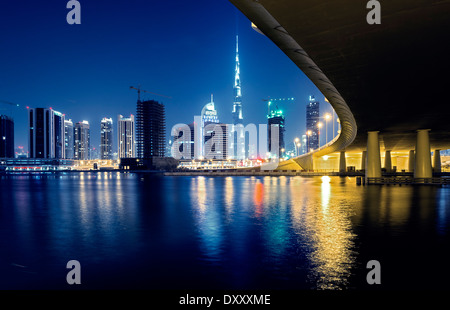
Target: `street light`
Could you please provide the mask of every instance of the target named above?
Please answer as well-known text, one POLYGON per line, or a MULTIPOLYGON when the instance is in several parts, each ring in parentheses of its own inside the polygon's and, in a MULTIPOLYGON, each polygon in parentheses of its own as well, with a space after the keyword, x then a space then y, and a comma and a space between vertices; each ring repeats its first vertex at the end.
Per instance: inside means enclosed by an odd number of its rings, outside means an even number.
MULTIPOLYGON (((297 153, 301 152, 299 151, 301 146, 301 145, 302 144, 298 143, 296 144, 297 148, 297 153)), ((297 156, 299 155, 298 153, 297 156)))
POLYGON ((310 137, 312 133, 311 130, 308 130, 307 133, 307 151, 309 154, 310 148, 309 137, 310 137))
POLYGON ((319 143, 318 147, 319 146, 320 149, 320 129, 322 128, 323 124, 320 122, 318 122, 317 126, 319 130, 318 131, 319 143))
POLYGON ((326 143, 328 143, 327 132, 328 125, 327 124, 328 120, 331 118, 330 114, 326 113, 324 117, 325 117, 326 125, 326 143))
POLYGON ((297 143, 298 144, 300 140, 297 136, 294 140, 294 146, 296 150, 296 156, 300 155, 299 154, 299 153, 298 149, 296 147, 297 143))

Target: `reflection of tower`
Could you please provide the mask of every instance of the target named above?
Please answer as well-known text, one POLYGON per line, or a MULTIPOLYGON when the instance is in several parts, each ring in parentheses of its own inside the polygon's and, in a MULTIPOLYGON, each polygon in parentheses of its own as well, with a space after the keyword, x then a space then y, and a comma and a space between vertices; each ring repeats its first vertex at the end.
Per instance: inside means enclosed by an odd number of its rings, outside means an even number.
POLYGON ((233 118, 233 130, 232 149, 232 153, 236 159, 243 159, 245 156, 245 138, 243 130, 238 131, 238 133, 234 133, 236 130, 236 125, 243 124, 242 103, 241 85, 240 78, 239 50, 238 49, 238 36, 236 36, 236 49, 235 70, 234 93, 234 97, 232 114, 233 118), (238 140, 238 134, 241 135, 238 140))
POLYGON ((308 140, 309 140, 307 147, 307 152, 317 149, 319 146, 319 130, 318 126, 319 120, 319 102, 315 100, 314 96, 309 96, 309 102, 306 108, 306 127, 307 133, 310 132, 308 140))

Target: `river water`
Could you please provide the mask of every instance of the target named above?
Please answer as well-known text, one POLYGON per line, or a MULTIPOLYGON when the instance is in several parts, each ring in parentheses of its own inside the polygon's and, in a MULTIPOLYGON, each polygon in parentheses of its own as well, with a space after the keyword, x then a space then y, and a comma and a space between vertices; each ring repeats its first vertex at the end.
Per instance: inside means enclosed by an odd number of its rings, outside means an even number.
POLYGON ((355 178, 343 177, 253 177, 160 176, 148 174, 105 172, 30 175, 0 175, 0 289, 70 289, 66 281, 68 260, 79 260, 81 267, 81 287, 88 289, 293 289, 307 290, 436 289, 449 289, 450 235, 450 188, 431 186, 357 186, 355 178), (366 263, 376 259, 381 265, 381 284, 368 284, 366 278, 369 271, 366 263))

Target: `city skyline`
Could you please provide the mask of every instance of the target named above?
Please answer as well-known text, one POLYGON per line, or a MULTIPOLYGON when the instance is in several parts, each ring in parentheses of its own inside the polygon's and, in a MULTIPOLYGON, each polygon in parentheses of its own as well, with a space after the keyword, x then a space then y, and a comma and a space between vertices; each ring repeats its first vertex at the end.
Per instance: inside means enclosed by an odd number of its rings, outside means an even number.
MULTIPOLYGON (((0 38, 12 43, 9 49, 0 51, 3 69, 1 73, 0 99, 20 104, 11 113, 15 123, 15 146, 27 146, 25 106, 53 108, 64 113, 74 121, 87 120, 91 125, 91 146, 100 148, 100 120, 105 117, 135 114, 136 93, 129 90, 129 85, 141 84, 143 89, 173 97, 169 99, 145 94, 143 98, 161 101, 167 109, 166 138, 173 125, 185 121, 183 115, 197 115, 204 104, 204 98, 213 92, 217 110, 223 123, 232 123, 231 107, 233 102, 234 65, 236 33, 239 35, 239 54, 244 91, 242 95, 247 113, 245 123, 264 123, 265 113, 263 98, 270 96, 290 96, 307 98, 311 94, 319 95, 318 90, 284 54, 275 47, 271 41, 251 28, 250 21, 226 1, 213 5, 201 0, 198 4, 183 7, 193 16, 198 16, 178 37, 179 28, 173 26, 167 27, 163 34, 156 34, 151 26, 140 27, 138 33, 128 36, 129 31, 139 22, 131 21, 136 10, 121 12, 121 5, 115 4, 100 10, 99 4, 83 3, 83 24, 72 27, 58 18, 57 12, 66 10, 55 4, 42 5, 30 4, 36 13, 49 17, 45 27, 33 16, 17 14, 19 8, 12 4, 7 5, 16 19, 4 15, 2 20, 23 35, 21 42, 5 33, 0 34, 0 38), (145 48, 136 45, 142 35, 151 36, 151 45, 155 46, 144 53, 145 48), (179 43, 190 62, 179 61, 176 53, 168 52, 174 49, 179 43), (36 52, 19 61, 23 44, 34 47, 36 52), (123 22, 108 29, 102 26, 107 20, 121 17, 123 22), (91 32, 101 31, 105 39, 95 40, 91 32), (207 23, 214 25, 211 29, 203 29, 207 23), (116 53, 109 53, 107 47, 112 47, 116 53), (194 36, 191 32, 192 28, 197 31, 194 36), (276 60, 276 65, 267 60, 276 60), (205 14, 209 9, 213 14, 205 14), (59 44, 55 50, 55 41, 59 44)), ((304 128, 301 113, 298 122, 287 130, 287 137, 300 136, 304 128)), ((157 12, 165 12, 170 5, 150 3, 139 5, 157 12)), ((173 17, 165 15, 164 26, 177 19, 187 20, 178 9, 173 17)), ((303 105, 287 107, 295 115, 303 109, 303 105)), ((117 144, 112 149, 117 153, 117 144)))

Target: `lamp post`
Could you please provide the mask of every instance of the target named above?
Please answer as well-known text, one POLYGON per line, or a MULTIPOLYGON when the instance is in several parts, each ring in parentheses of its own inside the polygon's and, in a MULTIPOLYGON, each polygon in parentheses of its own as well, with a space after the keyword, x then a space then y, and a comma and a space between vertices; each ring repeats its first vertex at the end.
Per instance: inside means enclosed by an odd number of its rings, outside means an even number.
POLYGON ((296 156, 300 155, 299 154, 299 152, 297 148, 297 144, 299 143, 299 139, 297 136, 294 140, 294 145, 296 153, 296 156))
POLYGON ((319 130, 318 131, 319 144, 318 145, 320 149, 320 136, 321 136, 320 132, 323 124, 320 122, 318 122, 317 126, 319 130))
POLYGON ((328 139, 327 134, 328 123, 327 123, 330 118, 331 118, 330 114, 326 113, 328 114, 325 114, 326 128, 326 143, 328 143, 328 139))
POLYGON ((308 130, 307 133, 307 151, 309 154, 310 148, 309 138, 312 132, 310 131, 312 130, 308 130))
MULTIPOLYGON (((301 143, 298 143, 296 144, 297 148, 297 153, 301 152, 300 151, 301 143)), ((299 156, 299 154, 296 155, 299 156)))

